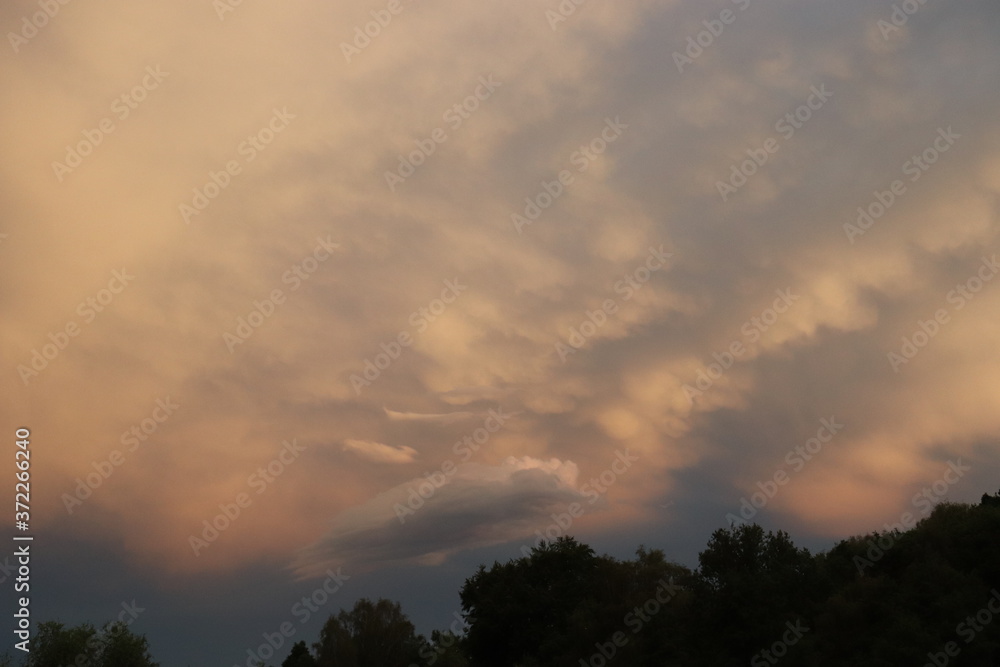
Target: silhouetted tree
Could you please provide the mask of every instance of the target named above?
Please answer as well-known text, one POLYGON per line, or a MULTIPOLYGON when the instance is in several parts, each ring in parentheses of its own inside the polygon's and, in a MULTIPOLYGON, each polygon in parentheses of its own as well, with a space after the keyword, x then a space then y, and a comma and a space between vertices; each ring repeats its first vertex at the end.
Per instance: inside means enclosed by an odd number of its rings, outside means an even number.
POLYGON ((319 642, 314 644, 317 667, 407 667, 419 659, 419 651, 424 642, 415 633, 415 628, 402 611, 399 604, 381 598, 376 602, 363 598, 355 603, 354 607, 350 612, 342 611, 336 616, 330 616, 322 628, 319 642))
POLYGON ((281 667, 316 667, 316 663, 315 659, 309 651, 305 641, 299 641, 294 644, 288 657, 282 662, 281 667))
MULTIPOLYGON (((946 664, 950 667, 1000 666, 1000 531, 1000 505, 987 496, 977 505, 942 502, 913 528, 909 521, 885 532, 849 537, 817 556, 795 546, 788 535, 749 524, 715 531, 700 556, 696 572, 667 560, 661 551, 640 546, 634 559, 622 561, 598 554, 569 536, 533 549, 527 556, 479 569, 461 586, 460 597, 468 628, 463 636, 434 631, 429 642, 418 636, 395 602, 359 600, 352 611, 330 617, 322 631, 315 663, 300 641, 282 667, 579 667, 585 665, 644 667, 783 665, 790 667, 893 667, 904 664, 946 664), (806 630, 788 644, 789 624, 806 630), (943 652, 950 641, 955 644, 950 655, 943 652)), ((69 629, 52 623, 43 626, 51 656, 61 647, 86 647, 94 628, 69 629)), ((40 661, 28 667, 61 664, 40 661)))
POLYGON ((460 596, 469 627, 467 635, 467 651, 474 664, 486 667, 509 667, 530 658, 542 659, 552 652, 566 632, 571 615, 582 601, 593 595, 593 590, 599 583, 599 561, 591 548, 569 537, 562 537, 553 543, 544 543, 531 551, 530 555, 504 564, 495 563, 488 572, 483 566, 463 586, 460 596))
POLYGON ((431 641, 419 651, 424 665, 436 667, 468 667, 470 663, 465 655, 463 638, 455 635, 451 631, 443 632, 435 630, 431 632, 431 641))
POLYGON ((615 659, 634 666, 660 665, 677 651, 678 617, 681 607, 672 603, 678 591, 690 582, 690 570, 665 561, 662 552, 639 549, 636 561, 619 561, 607 556, 596 556, 592 549, 567 536, 533 549, 528 556, 502 564, 496 563, 487 571, 483 566, 465 583, 459 595, 470 626, 464 644, 471 664, 477 667, 541 666, 548 667, 576 666, 591 659, 600 644, 605 645, 616 635, 630 639, 611 645, 615 659), (648 652, 649 662, 642 658, 648 652))
POLYGON ((696 623, 695 635, 700 641, 700 653, 715 664, 745 663, 760 650, 772 644, 784 632, 786 622, 793 622, 810 613, 814 597, 819 591, 814 561, 807 550, 796 548, 785 532, 767 533, 757 524, 716 530, 713 534, 705 550, 699 554, 699 566, 694 603, 696 623), (718 640, 719 632, 726 637, 725 643, 718 640))
POLYGON ((146 638, 131 632, 125 624, 120 622, 106 623, 99 632, 90 623, 69 628, 58 622, 44 622, 39 625, 36 635, 31 642, 31 648, 25 667, 58 667, 84 664, 90 667, 159 667, 150 655, 146 638))

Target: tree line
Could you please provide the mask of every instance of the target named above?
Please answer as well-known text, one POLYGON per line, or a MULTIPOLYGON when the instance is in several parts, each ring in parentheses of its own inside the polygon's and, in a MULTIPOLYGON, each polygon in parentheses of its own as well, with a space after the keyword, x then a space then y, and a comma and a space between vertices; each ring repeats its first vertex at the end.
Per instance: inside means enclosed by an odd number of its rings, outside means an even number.
MULTIPOLYGON (((942 503, 911 529, 894 528, 844 539, 827 551, 814 554, 795 546, 787 533, 766 531, 754 523, 715 530, 693 569, 667 560, 662 551, 639 546, 633 558, 622 560, 601 554, 569 536, 542 544, 521 558, 480 566, 459 590, 463 624, 420 636, 396 601, 364 599, 328 618, 314 644, 298 641, 279 667, 608 667, 641 667, 754 665, 895 667, 899 665, 972 666, 1000 664, 1000 492, 983 496, 979 504, 942 503)), ((89 624, 72 627, 49 621, 40 625, 24 667, 157 667, 145 639, 118 622, 98 630, 89 624)))

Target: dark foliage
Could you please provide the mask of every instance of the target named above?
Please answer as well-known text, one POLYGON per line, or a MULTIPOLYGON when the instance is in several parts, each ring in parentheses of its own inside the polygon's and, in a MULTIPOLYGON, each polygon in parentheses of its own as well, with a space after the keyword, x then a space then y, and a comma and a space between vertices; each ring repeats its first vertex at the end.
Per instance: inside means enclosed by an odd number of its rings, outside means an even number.
MULTIPOLYGON (((805 667, 935 665, 970 667, 1000 664, 1000 493, 984 496, 978 505, 942 503, 909 531, 904 527, 845 539, 826 552, 813 555, 795 545, 784 531, 766 532, 758 525, 742 525, 713 532, 695 570, 667 561, 661 551, 640 546, 632 560, 604 557, 569 536, 540 546, 524 557, 480 568, 466 580, 459 593, 466 627, 432 634, 429 641, 418 635, 397 602, 360 599, 351 610, 330 616, 311 652, 303 640, 296 643, 280 667, 599 667, 615 664, 630 667, 781 665, 805 667)), ((56 667, 81 663, 93 667, 155 667, 145 639, 118 622, 97 629, 88 624, 69 628, 51 621, 40 625, 25 667, 56 667)), ((9 656, 0 657, 0 666, 12 663, 9 656)))
POLYGON ((45 622, 40 624, 37 633, 31 641, 31 648, 24 666, 31 667, 83 666, 92 667, 159 667, 149 653, 147 641, 144 636, 137 635, 130 631, 126 624, 118 622, 105 624, 99 631, 88 623, 71 628, 56 622, 45 622))

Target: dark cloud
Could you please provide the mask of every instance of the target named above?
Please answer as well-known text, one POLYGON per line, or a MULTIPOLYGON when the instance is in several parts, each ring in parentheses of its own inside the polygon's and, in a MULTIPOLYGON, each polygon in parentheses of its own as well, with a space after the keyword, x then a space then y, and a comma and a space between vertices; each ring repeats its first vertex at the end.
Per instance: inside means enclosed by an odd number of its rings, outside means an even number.
POLYGON ((472 463, 446 467, 427 476, 408 481, 337 517, 330 532, 317 543, 302 551, 295 563, 295 571, 302 576, 318 576, 331 567, 342 566, 351 572, 407 563, 438 564, 455 552, 496 544, 531 535, 533 528, 551 523, 549 514, 573 502, 588 506, 599 497, 592 489, 577 486, 577 467, 572 462, 540 461, 525 457, 518 460, 510 458, 498 467, 472 463))

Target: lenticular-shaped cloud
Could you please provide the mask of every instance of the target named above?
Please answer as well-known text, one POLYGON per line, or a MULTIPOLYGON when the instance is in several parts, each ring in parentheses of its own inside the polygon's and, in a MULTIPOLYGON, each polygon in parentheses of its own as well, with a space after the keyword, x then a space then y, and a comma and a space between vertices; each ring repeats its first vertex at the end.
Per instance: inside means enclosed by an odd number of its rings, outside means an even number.
POLYGON ((529 536, 536 529, 551 523, 550 513, 564 510, 567 503, 578 502, 590 507, 598 496, 595 492, 577 484, 578 468, 572 461, 510 457, 498 466, 467 463, 398 485, 357 507, 346 510, 336 517, 328 534, 300 553, 293 565, 297 574, 310 577, 338 564, 351 571, 402 563, 437 564, 456 551, 500 543, 529 536))

